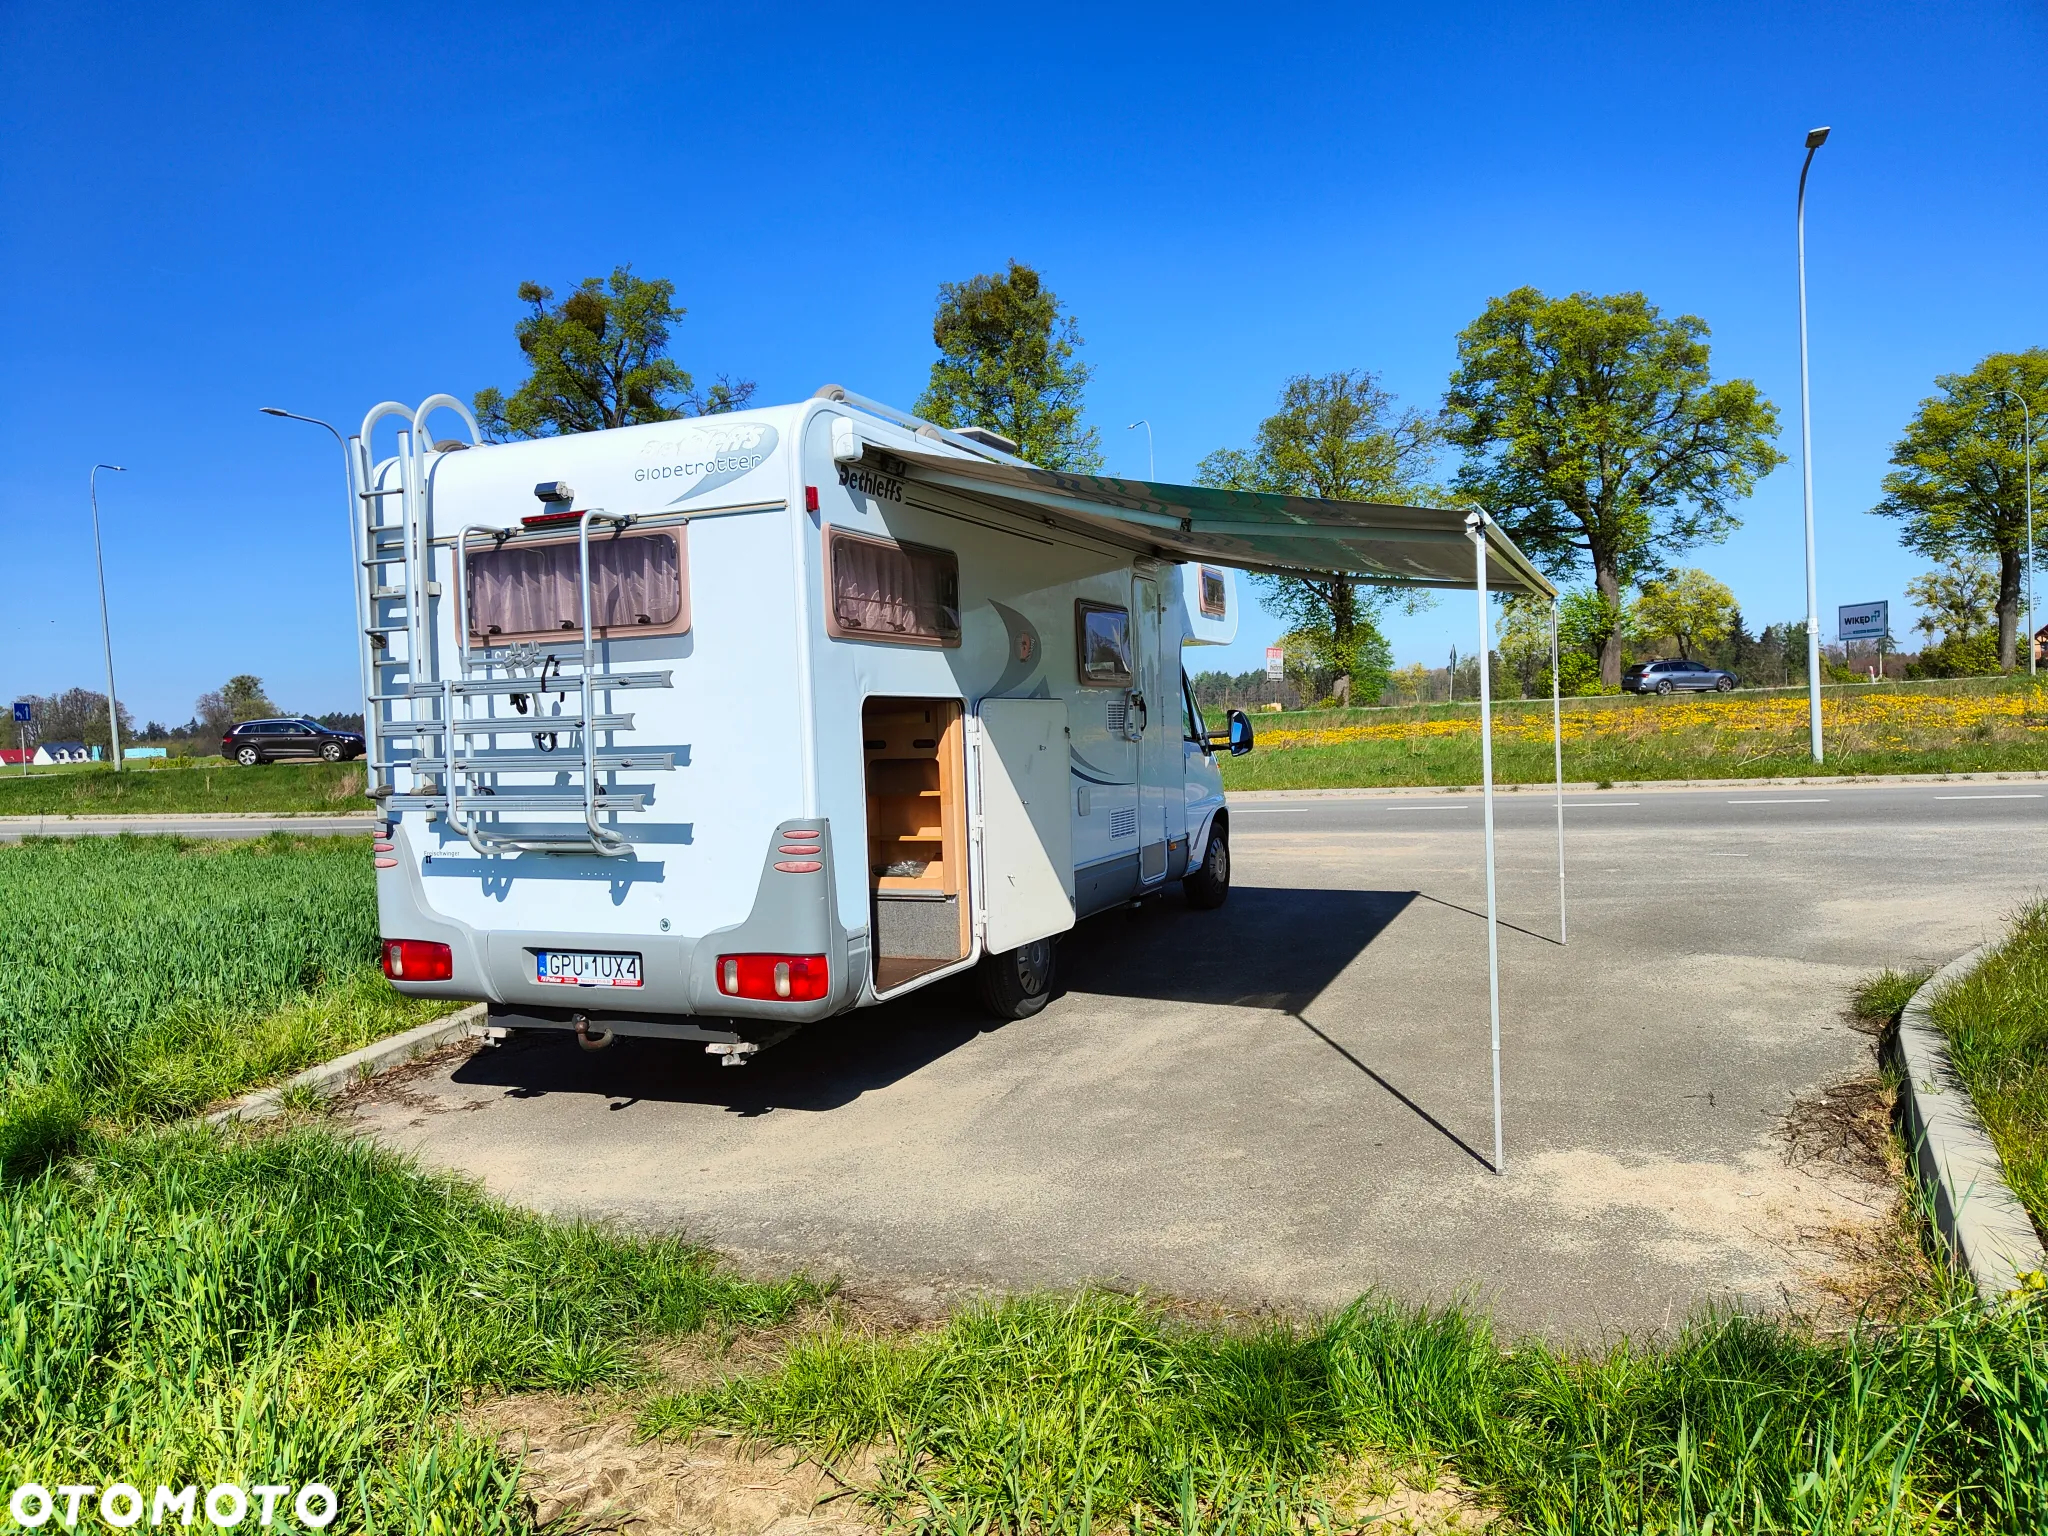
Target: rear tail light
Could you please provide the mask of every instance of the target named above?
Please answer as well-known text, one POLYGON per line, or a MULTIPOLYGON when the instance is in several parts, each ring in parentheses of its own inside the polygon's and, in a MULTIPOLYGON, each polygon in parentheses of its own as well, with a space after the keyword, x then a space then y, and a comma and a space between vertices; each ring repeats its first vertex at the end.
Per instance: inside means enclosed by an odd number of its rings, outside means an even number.
POLYGON ((826 998, 830 979, 825 955, 744 954, 719 956, 716 969, 719 989, 723 995, 760 1000, 812 1001, 826 998))
POLYGON ((449 945, 440 942, 406 939, 384 939, 383 944, 383 968, 389 979, 412 981, 444 981, 452 978, 452 952, 449 945))

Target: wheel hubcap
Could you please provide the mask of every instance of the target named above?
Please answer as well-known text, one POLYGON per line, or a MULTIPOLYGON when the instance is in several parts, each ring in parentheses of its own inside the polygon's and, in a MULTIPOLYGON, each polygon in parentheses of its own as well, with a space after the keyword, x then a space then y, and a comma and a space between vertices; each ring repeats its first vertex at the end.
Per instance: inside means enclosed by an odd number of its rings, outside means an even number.
POLYGON ((1049 980, 1052 958, 1052 946, 1050 940, 1040 940, 1020 947, 1016 955, 1017 979, 1026 992, 1033 995, 1045 990, 1049 980))

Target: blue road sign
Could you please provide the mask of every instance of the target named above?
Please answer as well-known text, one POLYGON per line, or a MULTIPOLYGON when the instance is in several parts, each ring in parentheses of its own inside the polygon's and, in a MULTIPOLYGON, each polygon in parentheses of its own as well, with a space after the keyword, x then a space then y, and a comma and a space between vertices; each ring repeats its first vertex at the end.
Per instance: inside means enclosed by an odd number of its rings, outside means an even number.
POLYGON ((13 717, 16 722, 27 723, 32 720, 32 704, 27 701, 16 701, 13 705, 13 717))

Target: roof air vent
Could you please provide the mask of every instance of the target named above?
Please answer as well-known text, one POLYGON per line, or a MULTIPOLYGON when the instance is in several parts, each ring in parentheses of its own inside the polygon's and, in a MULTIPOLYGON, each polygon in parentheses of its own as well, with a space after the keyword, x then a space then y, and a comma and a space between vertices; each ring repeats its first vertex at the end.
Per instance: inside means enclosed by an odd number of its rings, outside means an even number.
POLYGON ((966 438, 1003 453, 1017 455, 1019 445, 1016 441, 986 427, 965 427, 956 429, 956 435, 966 438))

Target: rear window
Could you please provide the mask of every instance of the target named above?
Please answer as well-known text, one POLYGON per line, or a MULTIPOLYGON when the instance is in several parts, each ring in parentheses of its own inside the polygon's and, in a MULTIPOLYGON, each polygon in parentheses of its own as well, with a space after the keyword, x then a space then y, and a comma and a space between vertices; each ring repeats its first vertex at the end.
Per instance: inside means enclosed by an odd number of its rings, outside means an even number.
MULTIPOLYGON (((471 549, 467 555, 471 636, 483 642, 557 636, 582 630, 579 545, 571 539, 536 543, 512 541, 498 548, 471 549)), ((686 548, 681 528, 593 536, 590 543, 592 629, 605 632, 679 633, 689 628, 686 548)))

